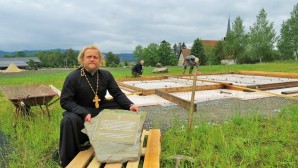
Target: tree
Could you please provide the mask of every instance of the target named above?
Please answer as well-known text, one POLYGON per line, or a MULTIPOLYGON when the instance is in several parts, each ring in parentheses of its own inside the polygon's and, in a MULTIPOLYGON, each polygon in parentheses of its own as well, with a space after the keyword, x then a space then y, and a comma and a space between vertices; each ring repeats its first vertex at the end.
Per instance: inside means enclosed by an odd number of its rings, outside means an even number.
POLYGON ((276 41, 276 34, 273 28, 273 21, 271 24, 267 19, 267 15, 264 9, 261 9, 257 17, 257 21, 250 27, 249 40, 250 49, 249 53, 253 59, 258 59, 259 61, 260 62, 265 61, 269 61, 273 60, 272 55, 274 47, 274 45, 276 41))
POLYGON ((149 44, 146 48, 145 47, 143 51, 143 55, 142 57, 145 62, 145 64, 151 66, 155 66, 158 61, 159 61, 159 57, 158 52, 159 46, 157 44, 153 43, 149 44))
POLYGON ((231 56, 230 58, 236 59, 236 60, 243 55, 244 55, 247 43, 248 36, 247 35, 245 32, 245 28, 243 25, 243 21, 239 15, 232 24, 232 30, 229 32, 224 45, 226 55, 231 56))
POLYGON ((138 61, 138 62, 144 58, 142 57, 144 49, 143 48, 141 45, 137 45, 133 53, 134 58, 138 61))
POLYGON ((180 53, 181 51, 178 45, 175 43, 173 46, 173 51, 176 57, 179 58, 180 53))
POLYGON ((291 18, 287 20, 282 23, 281 34, 281 35, 278 41, 278 45, 277 46, 283 56, 283 58, 288 59, 292 59, 294 58, 297 62, 298 58, 297 59, 298 55, 298 2, 294 7, 293 11, 291 13, 291 18))
POLYGON ((228 59, 232 59, 236 58, 234 56, 234 45, 233 41, 234 37, 233 36, 232 31, 230 31, 225 35, 227 36, 223 39, 225 40, 224 43, 224 49, 223 47, 225 57, 223 58, 228 59))
POLYGON ((30 69, 35 70, 39 69, 38 68, 38 66, 36 62, 35 62, 31 59, 30 58, 28 64, 30 68, 30 69))
MULTIPOLYGON (((178 43, 178 49, 179 49, 179 56, 178 56, 178 60, 182 51, 183 48, 181 42, 178 43)), ((186 45, 184 44, 184 45, 186 45)), ((185 47, 187 47, 185 46, 185 47)))
POLYGON ((206 59, 206 65, 207 63, 210 64, 209 59, 211 59, 212 55, 213 55, 213 51, 214 47, 210 45, 206 44, 203 44, 204 51, 206 59))
POLYGON ((70 48, 71 49, 67 49, 64 53, 63 55, 64 57, 64 66, 67 67, 72 67, 77 65, 77 58, 78 52, 76 52, 70 48))
POLYGON ((120 59, 118 55, 111 53, 113 52, 108 52, 106 56, 106 66, 113 67, 115 67, 119 65, 120 61, 120 59))
POLYGON ((216 65, 221 64, 221 60, 224 59, 224 42, 222 41, 218 41, 215 46, 214 48, 211 56, 210 59, 208 59, 209 64, 214 65, 216 65))
POLYGON ((187 48, 187 47, 184 42, 183 42, 181 46, 182 48, 181 49, 187 48))
POLYGON ((41 61, 40 66, 45 67, 64 67, 64 59, 63 55, 60 50, 57 50, 53 51, 43 51, 35 53, 34 56, 38 57, 41 61))
POLYGON ((55 50, 57 51, 48 52, 47 58, 48 56, 47 60, 51 62, 50 65, 52 67, 64 67, 64 63, 63 54, 59 51, 61 50, 55 50))
POLYGON ((124 66, 128 66, 129 64, 127 60, 124 61, 124 66))
POLYGON ((159 61, 157 61, 163 65, 177 65, 178 60, 171 48, 170 42, 169 44, 167 41, 163 40, 160 45, 158 49, 158 53, 159 61))
POLYGON ((192 47, 191 50, 191 55, 193 55, 199 58, 199 61, 200 65, 206 65, 207 62, 204 49, 203 45, 200 39, 198 37, 194 42, 192 47))
POLYGON ((16 57, 26 57, 26 53, 23 51, 19 51, 16 53, 16 57))

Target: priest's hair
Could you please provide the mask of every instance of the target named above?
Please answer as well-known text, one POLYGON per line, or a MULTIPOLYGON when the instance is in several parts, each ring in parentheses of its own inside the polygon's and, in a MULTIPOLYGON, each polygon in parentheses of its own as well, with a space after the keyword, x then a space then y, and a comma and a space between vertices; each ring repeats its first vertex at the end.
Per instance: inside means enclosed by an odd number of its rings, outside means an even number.
POLYGON ((88 45, 84 47, 80 52, 77 58, 79 63, 80 63, 81 66, 83 66, 83 62, 82 64, 83 60, 84 52, 88 49, 94 49, 98 50, 99 54, 99 59, 101 60, 102 59, 102 55, 100 50, 99 49, 96 45, 88 45))

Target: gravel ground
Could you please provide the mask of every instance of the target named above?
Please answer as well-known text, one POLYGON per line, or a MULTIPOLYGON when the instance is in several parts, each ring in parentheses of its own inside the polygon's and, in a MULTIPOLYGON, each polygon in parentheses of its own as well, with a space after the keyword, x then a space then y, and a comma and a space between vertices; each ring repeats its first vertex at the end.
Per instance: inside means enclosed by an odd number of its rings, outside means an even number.
MULTIPOLYGON (((230 99, 210 100, 212 101, 201 102, 197 104, 197 111, 193 113, 193 123, 200 122, 217 122, 219 123, 231 119, 234 115, 249 116, 255 114, 256 112, 262 115, 271 117, 276 115, 282 107, 293 104, 298 105, 298 101, 277 97, 271 97, 269 98, 265 98, 250 100, 230 99)), ((140 110, 148 112, 146 120, 144 126, 145 129, 154 128, 160 128, 163 134, 167 129, 171 128, 172 124, 178 121, 187 124, 188 120, 188 111, 182 107, 175 105, 170 106, 156 106, 140 107, 140 110)))

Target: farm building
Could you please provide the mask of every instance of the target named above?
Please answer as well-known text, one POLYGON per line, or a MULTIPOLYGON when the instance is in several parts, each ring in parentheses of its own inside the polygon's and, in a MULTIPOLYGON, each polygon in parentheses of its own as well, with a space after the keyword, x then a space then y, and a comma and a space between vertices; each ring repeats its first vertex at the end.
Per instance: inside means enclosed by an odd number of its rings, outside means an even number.
POLYGON ((22 69, 26 69, 30 66, 28 64, 30 60, 31 60, 36 63, 40 63, 41 62, 39 58, 35 57, 23 57, 7 58, 1 58, 0 56, 0 69, 3 70, 8 68, 11 63, 14 63, 18 68, 22 69))
MULTIPOLYGON (((186 56, 191 55, 191 49, 185 48, 184 47, 181 51, 178 62, 178 66, 183 66, 183 62, 186 56)), ((208 48, 214 48, 216 44, 219 41, 215 40, 201 40, 202 43, 205 50, 208 48)))

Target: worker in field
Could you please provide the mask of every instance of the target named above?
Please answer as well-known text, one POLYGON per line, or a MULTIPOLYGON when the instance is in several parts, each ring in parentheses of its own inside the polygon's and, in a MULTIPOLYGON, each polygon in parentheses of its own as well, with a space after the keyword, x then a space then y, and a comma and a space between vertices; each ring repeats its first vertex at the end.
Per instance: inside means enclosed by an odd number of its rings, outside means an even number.
POLYGON ((194 68, 195 65, 198 70, 199 59, 200 58, 198 58, 193 55, 188 55, 190 56, 186 56, 183 63, 183 70, 184 68, 183 73, 184 75, 188 65, 189 67, 190 65, 189 74, 192 74, 192 72, 194 68))
POLYGON ((141 61, 134 66, 133 66, 131 70, 132 70, 132 76, 135 77, 140 77, 142 75, 143 71, 144 60, 141 60, 141 61))
POLYGON ((81 66, 70 73, 65 79, 61 93, 60 102, 61 107, 65 110, 63 113, 63 117, 60 124, 60 137, 59 154, 61 166, 65 168, 77 154, 82 150, 84 150, 89 147, 88 143, 89 139, 87 135, 81 132, 84 127, 84 122, 88 122, 92 123, 92 119, 105 109, 122 109, 137 112, 139 111, 138 106, 131 102, 118 86, 112 74, 108 71, 100 69, 102 59, 102 55, 99 49, 94 44, 83 48, 78 56, 78 60, 81 66), (107 91, 113 96, 112 100, 105 99, 107 91))

